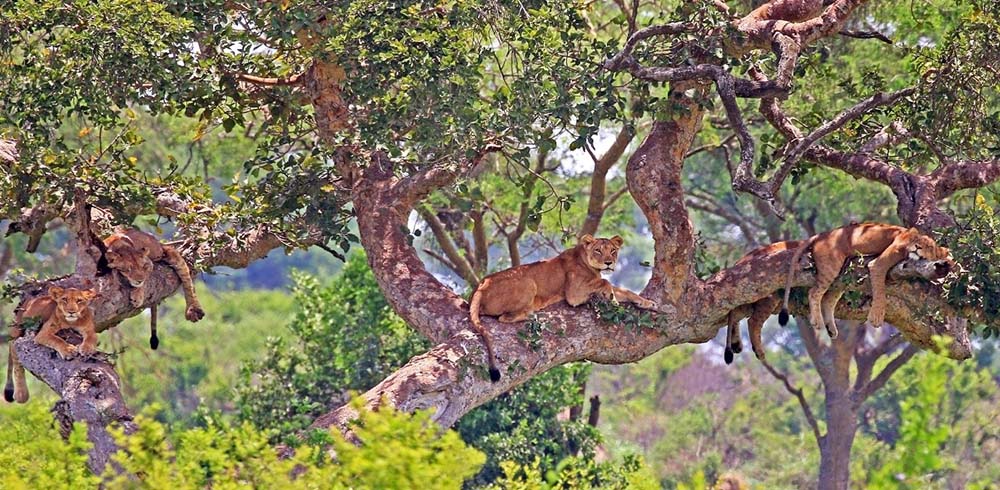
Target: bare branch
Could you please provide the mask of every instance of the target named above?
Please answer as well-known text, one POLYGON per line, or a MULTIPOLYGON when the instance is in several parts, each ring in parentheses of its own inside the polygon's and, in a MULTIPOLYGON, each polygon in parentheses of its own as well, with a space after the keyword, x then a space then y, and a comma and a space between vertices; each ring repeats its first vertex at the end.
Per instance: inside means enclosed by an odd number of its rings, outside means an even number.
POLYGON ((909 136, 908 132, 900 121, 894 121, 885 127, 862 146, 859 150, 860 153, 870 155, 879 149, 888 146, 892 146, 899 143, 902 139, 909 136))
POLYGON ((780 372, 776 369, 765 359, 761 357, 760 362, 771 375, 782 382, 786 390, 796 398, 810 427, 814 434, 815 439, 818 445, 822 446, 824 437, 820 432, 817 421, 809 404, 805 398, 802 389, 794 387, 786 374, 780 372))
POLYGON ((239 80, 257 85, 268 86, 285 86, 298 85, 302 80, 304 76, 307 72, 303 72, 287 77, 262 77, 241 73, 233 73, 232 75, 239 80))
POLYGON ((691 25, 684 23, 679 22, 667 24, 652 26, 639 30, 630 36, 622 50, 603 64, 608 70, 614 70, 626 63, 626 59, 630 58, 637 44, 641 41, 655 36, 674 35, 682 33, 692 29, 691 25))
POLYGON ((896 357, 891 360, 874 379, 852 397, 855 404, 859 405, 865 401, 869 396, 884 386, 894 373, 913 357, 920 349, 912 344, 910 344, 896 357))
POLYGON ((594 170, 591 176, 590 190, 587 215, 579 233, 583 234, 596 234, 605 210, 606 177, 608 172, 621 157, 633 137, 633 133, 627 126, 623 126, 619 131, 611 147, 599 158, 594 158, 594 170))
POLYGON ((876 39, 892 46, 893 41, 885 35, 876 31, 862 31, 843 29, 837 33, 840 35, 853 38, 862 39, 876 39))
POLYGON ((785 165, 794 165, 804 153, 818 141, 829 134, 839 129, 849 122, 867 113, 874 108, 890 105, 902 98, 914 94, 916 90, 915 86, 890 93, 878 93, 866 99, 843 111, 830 120, 822 124, 798 142, 793 149, 788 152, 785 157, 785 165))
POLYGON ((418 206, 417 211, 421 217, 428 224, 438 243, 448 260, 445 264, 451 264, 451 268, 462 277, 470 287, 474 289, 478 285, 479 279, 468 260, 459 252, 443 224, 428 206, 418 206))

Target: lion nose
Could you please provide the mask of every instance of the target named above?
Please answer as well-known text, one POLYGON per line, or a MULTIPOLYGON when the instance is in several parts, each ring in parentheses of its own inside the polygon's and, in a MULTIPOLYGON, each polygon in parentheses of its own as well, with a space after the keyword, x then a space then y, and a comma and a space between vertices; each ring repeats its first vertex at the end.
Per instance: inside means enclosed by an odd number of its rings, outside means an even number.
POLYGON ((605 265, 611 265, 614 263, 611 261, 605 261, 605 265))

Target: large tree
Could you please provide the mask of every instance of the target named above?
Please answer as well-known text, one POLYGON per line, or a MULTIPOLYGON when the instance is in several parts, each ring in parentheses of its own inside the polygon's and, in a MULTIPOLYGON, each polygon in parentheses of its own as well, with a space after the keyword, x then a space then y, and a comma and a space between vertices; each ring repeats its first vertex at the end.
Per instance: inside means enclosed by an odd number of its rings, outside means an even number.
MULTIPOLYGON (((103 274, 94 237, 119 224, 172 221, 180 250, 195 268, 244 267, 275 249, 318 246, 337 254, 359 242, 388 301, 408 325, 435 344, 363 395, 370 407, 386 404, 407 411, 433 407, 435 421, 449 426, 466 412, 548 369, 572 361, 631 363, 667 346, 711 340, 730 312, 782 289, 791 253, 765 255, 704 277, 698 273, 697 233, 688 217, 687 158, 705 146, 739 147, 725 180, 779 220, 789 217, 784 201, 807 173, 824 167, 883 185, 896 196, 898 221, 927 231, 956 225, 956 213, 982 206, 946 206, 959 191, 986 186, 1000 177, 995 87, 999 8, 991 1, 936 2, 942 11, 908 10, 905 16, 883 3, 858 0, 776 0, 757 7, 736 1, 586 4, 568 2, 343 2, 328 4, 277 2, 117 2, 19 2, 0 11, 0 129, 7 141, 0 154, 0 216, 9 221, 8 231, 27 234, 30 252, 55 219, 72 230, 77 262, 73 275, 25 284, 21 301, 43 292, 48 284, 79 285, 89 280, 101 291, 94 318, 103 330, 176 292, 178 280, 169 267, 157 266, 146 305, 130 305, 127 285, 114 274, 103 274), (488 215, 508 247, 509 263, 520 262, 519 241, 545 215, 575 206, 567 196, 532 194, 554 172, 571 173, 571 157, 547 158, 557 148, 590 152, 595 161, 585 222, 549 232, 550 240, 597 229, 607 200, 604 180, 634 134, 644 137, 625 165, 626 188, 645 218, 653 241, 652 275, 641 292, 660 306, 650 317, 626 308, 553 306, 530 325, 511 326, 484 319, 494 334, 503 378, 494 384, 484 374, 485 352, 471 328, 465 299, 430 274, 413 246, 412 216, 415 210, 439 239, 441 258, 471 284, 489 270, 488 215), (193 142, 221 132, 247 140, 248 156, 233 182, 211 190, 204 177, 173 157, 158 161, 142 147, 143 118, 164 114, 191 117, 193 142), (506 176, 525 199, 510 221, 475 184, 492 175, 506 176), (839 60, 861 43, 893 77, 880 76, 879 66, 858 75, 839 60), (614 146, 599 157, 593 149, 603 123, 621 128, 614 146), (456 226, 439 212, 453 204, 469 215, 456 226), (879 43, 873 26, 898 33, 897 44, 879 43), (523 340, 526 327, 538 330, 530 343, 523 340)), ((954 338, 943 353, 958 360, 972 355, 965 322, 991 323, 996 308, 982 300, 996 287, 987 281, 991 257, 968 249, 962 296, 921 280, 904 280, 890 285, 887 318, 915 348, 933 348, 935 333, 954 338)), ((60 394, 62 420, 86 420, 97 446, 91 463, 99 469, 113 448, 103 426, 130 420, 111 364, 58 360, 26 338, 14 343, 26 367, 60 394)), ((862 267, 840 285, 857 299, 841 303, 838 318, 863 320, 868 292, 862 267)), ((358 414, 351 407, 333 407, 313 425, 342 427, 358 414)), ((905 262, 893 272, 899 278, 927 275, 925 264, 905 262)), ((830 468, 829 488, 846 488, 847 467, 830 468)), ((809 286, 814 278, 804 269, 792 286, 809 286)), ((809 344, 824 342, 808 328, 809 344)))

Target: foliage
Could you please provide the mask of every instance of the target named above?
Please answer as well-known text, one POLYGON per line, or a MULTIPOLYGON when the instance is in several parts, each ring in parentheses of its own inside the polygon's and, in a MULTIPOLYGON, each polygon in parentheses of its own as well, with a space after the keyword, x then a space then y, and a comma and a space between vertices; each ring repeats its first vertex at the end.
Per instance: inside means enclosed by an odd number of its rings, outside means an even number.
POLYGON ((508 461, 501 463, 502 477, 486 488, 496 490, 550 490, 571 488, 584 490, 595 489, 622 490, 652 490, 660 487, 640 458, 633 456, 625 457, 620 465, 598 464, 588 459, 570 457, 563 460, 552 469, 545 471, 537 461, 523 465, 508 461))
POLYGON ((996 419, 995 407, 1000 391, 989 372, 969 363, 959 364, 938 356, 923 354, 906 365, 891 380, 887 389, 879 392, 871 403, 877 409, 876 416, 862 428, 879 439, 877 449, 867 456, 865 463, 868 488, 889 489, 941 488, 953 485, 950 481, 957 478, 966 486, 994 482, 998 472, 995 466, 996 444, 989 442, 1000 434, 994 423, 984 421, 996 419))
POLYGON ((275 440, 285 438, 306 427, 328 407, 345 402, 347 390, 366 390, 427 347, 427 343, 411 330, 392 312, 365 261, 363 254, 352 254, 341 272, 323 287, 316 278, 303 274, 294 274, 293 302, 297 307, 288 328, 291 339, 270 337, 264 355, 245 363, 241 371, 241 381, 236 391, 241 419, 275 430, 275 440))
POLYGON ((200 412, 213 411, 233 412, 233 380, 239 376, 241 362, 258 358, 265 347, 267 336, 284 333, 287 319, 293 310, 293 299, 282 293, 264 291, 218 292, 211 293, 199 284, 201 301, 208 315, 196 324, 184 320, 184 299, 178 294, 159 306, 159 334, 161 341, 158 351, 150 351, 148 345, 148 315, 139 315, 100 335, 100 350, 118 352, 115 364, 123 383, 123 394, 131 405, 142 406, 157 404, 163 408, 155 414, 161 422, 182 425, 196 424, 195 416, 200 412), (205 339, 225 339, 207 343, 205 339))
POLYGON ((962 267, 961 273, 950 282, 947 293, 948 301, 962 310, 970 308, 980 312, 982 316, 982 333, 984 338, 1000 337, 1000 305, 994 298, 1000 297, 1000 272, 996 269, 1000 261, 1000 243, 997 239, 1000 233, 1000 193, 987 191, 975 194, 965 201, 970 201, 959 225, 944 231, 944 242, 950 247, 953 257, 962 267))
POLYGON ((601 440, 599 433, 584 420, 560 420, 560 415, 571 407, 585 403, 580 387, 589 375, 590 367, 584 364, 573 364, 560 367, 539 375, 527 383, 470 412, 458 421, 455 427, 464 440, 486 453, 489 459, 473 482, 480 484, 491 482, 501 474, 501 462, 510 461, 525 466, 536 465, 544 472, 556 467, 560 461, 580 453, 582 461, 592 463, 596 446, 601 440))
POLYGON ((32 403, 22 406, 0 405, 0 439, 5 447, 0 453, 0 480, 6 490, 27 490, 57 488, 96 488, 101 480, 87 469, 87 450, 91 447, 86 437, 86 428, 82 425, 75 426, 66 442, 62 439, 53 424, 51 414, 41 403, 32 403))
POLYGON ((206 427, 186 430, 170 434, 165 426, 146 416, 137 416, 138 431, 126 436, 120 429, 114 432, 116 440, 125 450, 115 454, 115 460, 127 473, 109 476, 104 488, 115 489, 139 488, 179 490, 209 488, 316 489, 371 489, 414 488, 445 489, 456 488, 482 464, 484 456, 474 449, 467 447, 455 432, 442 429, 431 421, 429 412, 406 414, 388 410, 373 413, 365 410, 356 402, 362 413, 352 431, 364 443, 358 446, 348 441, 337 430, 331 434, 332 453, 315 446, 300 446, 290 458, 279 458, 277 451, 268 441, 268 435, 247 423, 240 425, 210 424, 206 427), (335 455, 332 462, 328 460, 330 454, 335 455))

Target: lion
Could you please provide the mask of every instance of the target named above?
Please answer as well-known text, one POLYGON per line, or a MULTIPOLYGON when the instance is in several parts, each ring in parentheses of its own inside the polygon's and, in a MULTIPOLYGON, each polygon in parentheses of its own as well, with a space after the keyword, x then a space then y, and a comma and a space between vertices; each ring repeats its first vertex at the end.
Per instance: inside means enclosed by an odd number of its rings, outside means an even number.
POLYGON ((598 239, 588 234, 581 237, 577 245, 550 259, 518 266, 489 275, 481 281, 470 301, 470 318, 474 327, 482 338, 487 351, 490 379, 494 382, 500 381, 500 373, 496 366, 491 336, 481 323, 479 315, 498 316, 501 323, 513 323, 527 320, 530 314, 562 300, 573 306, 582 305, 595 292, 617 304, 620 300, 631 302, 645 309, 656 309, 655 303, 630 291, 616 287, 601 277, 601 272, 613 272, 623 240, 620 236, 598 239))
MULTIPOLYGON (((766 357, 762 344, 762 330, 764 322, 778 309, 780 302, 776 297, 769 295, 753 303, 742 305, 730 311, 727 317, 727 337, 724 358, 726 364, 731 364, 735 354, 742 352, 742 343, 739 328, 739 320, 748 317, 748 328, 752 349, 756 357, 763 361, 766 357)), ((737 261, 733 266, 738 266, 761 257, 784 251, 797 249, 804 241, 798 240, 776 242, 753 250, 737 261)))
POLYGON ((25 318, 40 318, 43 322, 41 328, 34 338, 35 343, 54 349, 63 359, 70 359, 77 354, 88 356, 96 353, 97 343, 97 334, 90 303, 97 296, 93 289, 62 288, 57 286, 51 286, 46 294, 30 299, 16 317, 9 344, 8 366, 4 396, 8 402, 25 403, 29 398, 24 370, 17 357, 14 345, 14 340, 23 336, 25 330, 21 326, 25 318), (76 330, 82 337, 82 342, 78 347, 68 343, 56 335, 60 331, 67 328, 76 330))
MULTIPOLYGON (((196 296, 190 269, 185 261, 173 247, 161 243, 151 234, 133 228, 112 234, 103 241, 107 250, 105 254, 109 268, 118 272, 133 289, 130 294, 130 303, 136 308, 144 303, 146 296, 145 283, 153 271, 153 262, 162 260, 175 270, 180 279, 186 303, 185 318, 194 323, 204 317, 204 312, 196 296)), ((155 350, 158 346, 159 340, 156 334, 156 305, 151 305, 151 326, 150 347, 155 350)))
POLYGON ((779 317, 779 324, 786 325, 788 321, 788 304, 790 290, 800 258, 805 251, 811 249, 816 270, 816 284, 808 292, 811 325, 818 331, 821 325, 825 325, 831 340, 838 336, 834 315, 836 305, 842 295, 843 291, 827 292, 839 274, 846 260, 854 254, 878 256, 868 264, 872 290, 872 302, 866 321, 876 328, 884 323, 886 303, 885 281, 888 271, 904 259, 922 259, 940 263, 951 271, 955 265, 947 248, 938 246, 929 236, 920 233, 918 229, 879 223, 862 223, 849 225, 816 235, 807 240, 797 248, 790 262, 786 281, 784 299, 779 317))

